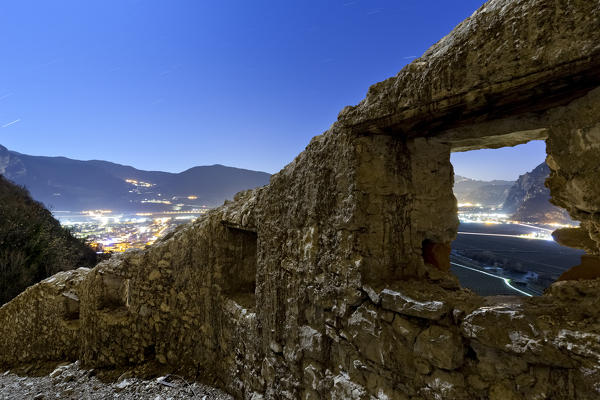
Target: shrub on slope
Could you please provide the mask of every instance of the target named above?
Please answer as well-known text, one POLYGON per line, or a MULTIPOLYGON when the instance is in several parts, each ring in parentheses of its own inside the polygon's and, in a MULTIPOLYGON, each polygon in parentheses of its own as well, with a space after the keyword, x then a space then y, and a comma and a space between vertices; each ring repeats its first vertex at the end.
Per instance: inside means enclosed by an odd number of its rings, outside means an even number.
POLYGON ((42 204, 32 199, 27 190, 12 183, 0 175, 0 305, 12 299, 26 288, 60 271, 84 267, 93 267, 96 262, 96 253, 82 241, 76 238, 66 229, 61 227, 59 223, 42 204))

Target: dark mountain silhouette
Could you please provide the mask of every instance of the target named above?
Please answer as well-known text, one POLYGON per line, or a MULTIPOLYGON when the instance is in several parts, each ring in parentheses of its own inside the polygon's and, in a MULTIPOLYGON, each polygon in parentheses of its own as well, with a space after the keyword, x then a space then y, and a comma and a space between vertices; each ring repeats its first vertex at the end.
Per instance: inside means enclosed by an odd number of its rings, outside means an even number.
POLYGON ((69 231, 61 227, 59 223, 41 203, 34 201, 26 190, 10 182, 0 175, 0 304, 7 302, 29 286, 60 271, 73 269, 79 267, 93 267, 96 261, 96 253, 80 240, 75 238, 69 231))
POLYGON ((120 211, 149 211, 170 210, 175 208, 188 209, 204 205, 210 207, 219 205, 226 199, 230 199, 239 191, 269 184, 270 175, 266 173, 218 165, 194 167, 180 173, 172 173, 157 171, 146 171, 127 166, 100 160, 82 161, 61 157, 30 156, 7 150, 4 146, 0 146, 0 174, 29 190, 33 198, 56 210, 65 210, 76 211, 90 209, 110 209, 120 211))
POLYGON ((565 210, 555 206, 550 203, 550 194, 549 189, 545 187, 544 183, 550 172, 549 167, 543 162, 531 171, 520 176, 510 190, 504 203, 504 211, 513 215, 512 219, 527 222, 550 223, 550 222, 567 223, 573 222, 565 210))

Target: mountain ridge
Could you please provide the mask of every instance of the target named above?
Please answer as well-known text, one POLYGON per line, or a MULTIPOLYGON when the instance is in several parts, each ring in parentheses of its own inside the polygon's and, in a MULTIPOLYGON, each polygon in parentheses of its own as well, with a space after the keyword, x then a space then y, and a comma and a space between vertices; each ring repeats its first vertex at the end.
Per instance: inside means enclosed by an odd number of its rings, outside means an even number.
POLYGON ((458 175, 455 176, 454 194, 459 203, 465 203, 480 204, 487 207, 495 207, 510 215, 512 219, 525 222, 536 223, 548 223, 552 222, 572 224, 573 222, 566 211, 550 203, 550 191, 545 185, 545 181, 551 172, 549 168, 544 161, 532 170, 520 175, 516 181, 504 181, 500 180, 486 181, 477 180, 458 175))
POLYGON ((508 212, 512 214, 512 218, 516 220, 535 223, 546 223, 551 222, 571 224, 573 223, 567 211, 550 203, 550 190, 545 186, 545 182, 550 173, 550 170, 545 161, 532 170, 520 176, 508 194, 504 204, 504 209, 508 212))
POLYGON ((121 211, 167 211, 179 206, 183 210, 205 206, 211 207, 218 205, 239 191, 269 184, 270 174, 263 172, 215 164, 207 166, 194 166, 178 173, 159 171, 146 171, 130 166, 102 160, 77 160, 61 156, 33 156, 11 151, 0 145, 0 173, 13 182, 28 188, 34 198, 50 207, 76 211, 90 209, 110 208, 121 211))

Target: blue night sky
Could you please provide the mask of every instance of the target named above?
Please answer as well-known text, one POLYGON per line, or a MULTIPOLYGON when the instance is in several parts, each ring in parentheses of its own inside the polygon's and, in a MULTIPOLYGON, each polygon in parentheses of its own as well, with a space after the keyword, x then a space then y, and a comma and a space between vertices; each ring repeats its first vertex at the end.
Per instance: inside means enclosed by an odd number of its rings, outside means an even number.
MULTIPOLYGON (((0 47, 2 54, 0 81, 0 143, 12 150, 32 155, 61 155, 78 159, 102 159, 146 169, 178 172, 196 165, 222 164, 270 172, 278 171, 304 149, 312 137, 326 130, 344 106, 360 102, 370 85, 396 74, 400 69, 450 31, 482 4, 484 0, 407 0, 213 1, 189 0, 59 0, 47 1, 11 0, 0 3, 0 47)), ((512 179, 544 160, 543 143, 532 143, 517 151, 504 150, 488 154, 484 151, 453 155, 457 173, 471 177, 512 179)))

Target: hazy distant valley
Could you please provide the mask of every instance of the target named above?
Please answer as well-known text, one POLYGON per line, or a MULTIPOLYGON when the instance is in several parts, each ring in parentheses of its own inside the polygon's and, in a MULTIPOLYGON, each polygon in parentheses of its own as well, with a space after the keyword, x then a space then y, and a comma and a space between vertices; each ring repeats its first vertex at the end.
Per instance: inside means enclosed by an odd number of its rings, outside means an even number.
POLYGON ((574 224, 566 211, 551 204, 549 190, 544 183, 550 172, 546 164, 542 163, 533 170, 522 175, 515 181, 481 181, 455 175, 454 195, 457 199, 460 224, 458 235, 452 244, 451 269, 464 287, 468 287, 482 295, 539 295, 567 268, 577 264, 583 251, 561 246, 554 241, 551 235, 555 228, 574 224))

